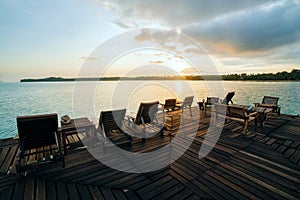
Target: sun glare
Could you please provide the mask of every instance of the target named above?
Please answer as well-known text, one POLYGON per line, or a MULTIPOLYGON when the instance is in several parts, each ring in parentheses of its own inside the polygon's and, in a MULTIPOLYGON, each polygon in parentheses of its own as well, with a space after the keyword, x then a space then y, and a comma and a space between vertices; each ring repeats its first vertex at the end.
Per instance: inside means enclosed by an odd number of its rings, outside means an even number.
POLYGON ((107 69, 105 75, 108 76, 111 74, 117 74, 121 76, 125 74, 129 74, 138 67, 139 73, 134 73, 139 76, 155 75, 157 76, 162 75, 166 76, 167 75, 181 75, 181 72, 188 68, 192 67, 183 57, 174 53, 161 50, 144 49, 142 50, 134 51, 124 55, 115 60, 107 69), (151 69, 155 69, 156 72, 150 72, 151 69))

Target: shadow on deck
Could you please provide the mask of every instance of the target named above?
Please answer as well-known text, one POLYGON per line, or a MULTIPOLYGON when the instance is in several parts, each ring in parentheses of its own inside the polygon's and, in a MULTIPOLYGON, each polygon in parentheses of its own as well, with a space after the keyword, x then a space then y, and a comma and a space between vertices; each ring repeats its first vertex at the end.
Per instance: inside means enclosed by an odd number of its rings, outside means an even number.
MULTIPOLYGON (((82 146, 80 139, 82 135, 72 135, 67 137, 70 148, 66 157, 66 165, 63 169, 60 162, 41 166, 20 180, 16 180, 14 165, 19 148, 16 139, 6 139, 0 140, 0 199, 124 199, 199 199, 203 198, 212 199, 252 199, 256 198, 265 199, 300 199, 300 118, 286 115, 276 116, 271 116, 264 126, 255 131, 252 124, 246 134, 242 134, 243 128, 240 123, 232 122, 225 124, 221 136, 211 152, 206 157, 199 159, 198 153, 210 123, 210 117, 204 118, 201 112, 200 122, 197 126, 197 135, 194 139, 189 134, 178 137, 179 141, 194 140, 190 146, 179 159, 162 169, 147 173, 126 173, 108 167, 97 160, 84 148, 76 148, 82 146)), ((144 143, 139 140, 133 142, 131 147, 124 147, 127 151, 144 152, 153 151, 169 143, 171 138, 167 136, 149 138, 144 143)), ((172 135, 175 135, 180 123, 180 111, 169 112, 174 117, 172 135)), ((193 120, 187 115, 183 126, 186 130, 195 125, 193 120)), ((172 148, 172 152, 180 151, 180 143, 172 148)), ((194 117, 198 116, 199 109, 193 107, 194 117)))

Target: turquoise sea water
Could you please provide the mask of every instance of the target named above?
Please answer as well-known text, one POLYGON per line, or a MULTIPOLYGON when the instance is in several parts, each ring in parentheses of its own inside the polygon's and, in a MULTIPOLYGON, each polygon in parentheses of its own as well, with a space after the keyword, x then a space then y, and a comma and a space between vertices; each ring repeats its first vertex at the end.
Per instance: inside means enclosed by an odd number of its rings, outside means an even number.
MULTIPOLYGON (((199 101, 208 96, 217 96, 214 91, 209 92, 208 87, 224 85, 224 93, 231 91, 236 91, 236 95, 233 99, 234 103, 246 105, 253 105, 254 102, 261 102, 263 95, 277 96, 280 97, 279 103, 283 114, 300 115, 300 82, 258 82, 234 81, 218 82, 210 81, 206 82, 202 81, 161 81, 158 83, 154 81, 134 81, 108 82, 98 82, 97 88, 92 92, 94 97, 94 113, 74 112, 74 108, 73 104, 74 100, 74 82, 28 83, 0 83, 0 138, 6 138, 15 136, 17 134, 16 117, 24 115, 52 113, 57 113, 61 116, 67 114, 71 117, 77 117, 86 116, 92 118, 96 121, 96 118, 101 110, 107 110, 112 109, 112 105, 119 104, 116 102, 122 100, 123 104, 127 109, 128 113, 134 113, 138 108, 140 101, 152 101, 157 100, 164 103, 164 99, 175 97, 182 99, 186 96, 195 94, 194 105, 199 101), (115 89, 122 85, 121 89, 115 89), (128 92, 126 88, 130 88, 128 92)), ((80 87, 86 87, 92 82, 82 82, 80 87)), ((217 95, 221 98, 225 96, 217 95)))

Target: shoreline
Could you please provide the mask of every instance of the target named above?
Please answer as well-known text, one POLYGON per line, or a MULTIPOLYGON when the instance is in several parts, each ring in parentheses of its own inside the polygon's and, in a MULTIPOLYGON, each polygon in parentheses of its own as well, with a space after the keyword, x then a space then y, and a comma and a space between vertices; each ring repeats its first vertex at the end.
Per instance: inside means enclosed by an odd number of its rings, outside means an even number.
POLYGON ((96 80, 29 80, 17 82, 0 82, 3 83, 30 83, 39 82, 37 83, 46 82, 90 82, 113 81, 223 81, 228 82, 226 81, 243 82, 300 82, 300 80, 230 80, 206 79, 199 80, 187 79, 123 79, 119 78, 121 79, 114 79, 108 80, 110 79, 96 80))

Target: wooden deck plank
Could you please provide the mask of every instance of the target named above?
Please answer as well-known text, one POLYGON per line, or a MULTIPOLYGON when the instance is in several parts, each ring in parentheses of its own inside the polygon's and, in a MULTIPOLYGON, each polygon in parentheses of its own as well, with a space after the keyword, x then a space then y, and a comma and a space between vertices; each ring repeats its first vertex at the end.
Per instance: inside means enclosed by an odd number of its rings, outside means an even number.
POLYGON ((180 192, 185 188, 182 184, 178 184, 178 183, 174 186, 170 187, 166 190, 160 194, 158 195, 154 198, 152 198, 158 200, 160 199, 162 200, 167 199, 172 199, 172 198, 176 199, 172 196, 174 196, 178 193, 182 193, 180 192))
POLYGON ((221 196, 226 199, 245 199, 246 197, 241 194, 237 191, 231 188, 229 185, 225 184, 218 179, 216 178, 219 176, 215 176, 215 174, 210 171, 209 171, 205 173, 204 173, 202 177, 206 179, 206 181, 211 183, 210 188, 213 184, 214 190, 216 192, 221 196))
POLYGON ((139 190, 136 191, 139 193, 142 197, 142 195, 152 191, 156 189, 154 188, 157 188, 163 184, 168 182, 172 180, 172 177, 170 176, 166 176, 163 178, 158 180, 147 185, 147 187, 142 188, 139 190))
POLYGON ((265 181, 260 179, 256 176, 252 176, 252 174, 248 171, 240 167, 238 167, 238 163, 229 164, 221 163, 220 165, 223 167, 232 171, 239 174, 239 175, 260 185, 260 187, 263 187, 270 191, 272 191, 272 194, 274 194, 274 197, 278 197, 279 194, 282 198, 294 199, 298 199, 286 192, 282 191, 279 189, 270 184, 268 183, 270 182, 265 182, 265 181))
POLYGON ((36 182, 36 197, 35 199, 37 200, 41 199, 45 199, 46 195, 46 181, 43 179, 37 179, 36 182))
POLYGON ((81 199, 92 199, 92 197, 89 190, 87 185, 76 185, 78 192, 81 197, 81 199))
MULTIPOLYGON (((299 199, 300 195, 299 187, 300 181, 300 143, 295 136, 299 135, 300 117, 280 116, 271 116, 264 126, 255 131, 252 125, 246 134, 242 134, 242 126, 236 122, 226 124, 217 143, 206 157, 199 159, 198 153, 203 144, 210 122, 210 118, 201 116, 199 124, 195 123, 198 110, 194 110, 193 121, 187 113, 182 120, 181 111, 170 112, 173 116, 173 122, 168 121, 169 130, 173 137, 177 134, 176 139, 171 151, 167 150, 158 156, 175 162, 159 170, 138 174, 121 172, 104 165, 98 161, 85 149, 74 149, 83 144, 80 139, 85 139, 85 134, 73 135, 68 136, 69 143, 68 154, 66 158, 66 167, 62 168, 60 163, 53 163, 40 166, 19 181, 13 176, 4 174, 16 161, 16 155, 18 151, 18 145, 17 140, 10 139, 0 140, 0 179, 0 198, 17 199, 139 199, 197 199, 201 198, 214 199, 239 199, 243 198, 260 199, 276 199, 280 198, 299 199), (179 159, 173 160, 175 155, 184 151, 179 159), (185 149, 183 143, 192 142, 189 148, 185 149), (184 132, 179 135, 178 131, 179 125, 184 132), (195 139, 193 131, 198 130, 195 139)), ((164 137, 157 136, 149 138, 144 142, 140 139, 134 139, 131 146, 121 146, 125 150, 141 154, 134 161, 159 163, 159 158, 152 158, 147 161, 143 160, 143 153, 157 150, 169 143, 171 138, 166 133, 164 137)), ((116 158, 108 148, 105 154, 108 162, 124 167, 126 163, 118 163, 116 158)), ((36 154, 28 158, 31 162, 46 155, 36 154)), ((217 130, 217 127, 212 127, 212 130, 217 130)), ((13 168, 10 174, 15 174, 13 168)), ((217 137, 214 133, 211 137, 217 137)))
MULTIPOLYGON (((7 160, 6 159, 10 150, 10 147, 6 147, 8 148, 2 148, 0 155, 0 167, 1 167, 0 169, 2 169, 2 167, 6 162, 10 162, 11 161, 7 160)), ((0 171, 1 173, 5 173, 5 170, 1 171, 0 171)))
POLYGON ((24 198, 24 193, 26 180, 24 179, 19 181, 18 181, 15 186, 14 192, 12 198, 13 199, 17 199, 15 200, 22 199, 24 198))
MULTIPOLYGON (((175 192, 177 193, 170 198, 171 199, 181 200, 186 199, 190 199, 193 194, 193 193, 190 189, 186 188, 184 188, 184 189, 178 192, 175 192)), ((200 199, 200 197, 197 198, 200 199)))
POLYGON ((13 184, 14 186, 17 181, 16 177, 14 176, 9 175, 9 176, 5 174, 0 174, 0 191, 1 191, 7 188, 7 187, 11 187, 13 184))
POLYGON ((291 161, 296 164, 300 164, 299 162, 300 160, 300 147, 298 147, 298 148, 290 158, 291 161))
POLYGON ((199 177, 186 184, 188 188, 192 190, 194 194, 195 194, 201 198, 206 199, 225 199, 226 196, 229 198, 230 195, 227 194, 227 195, 224 196, 224 194, 220 194, 219 188, 217 187, 208 180, 207 180, 203 177, 199 177))
MULTIPOLYGON (((297 189, 297 184, 290 181, 288 181, 284 178, 279 177, 274 174, 269 173, 266 171, 258 168, 253 165, 249 164, 247 166, 243 165, 245 164, 244 162, 237 159, 237 160, 231 162, 237 166, 241 166, 239 167, 248 174, 255 178, 260 180, 272 187, 275 188, 277 188, 278 191, 289 194, 293 194, 295 189, 297 189)), ((295 195, 297 195, 296 192, 295 195)))
POLYGON ((64 183, 57 181, 59 182, 56 182, 57 191, 58 197, 58 199, 68 199, 68 194, 66 186, 64 183))
POLYGON ((35 198, 35 180, 32 178, 27 178, 26 181, 25 189, 24 194, 24 200, 31 200, 35 198))
POLYGON ((2 165, 0 171, 2 172, 6 172, 10 171, 10 169, 14 166, 14 162, 13 164, 14 159, 16 156, 18 148, 18 146, 11 146, 5 161, 2 165))
POLYGON ((46 184, 46 192, 47 190, 46 194, 46 198, 49 199, 57 199, 57 193, 56 189, 55 182, 51 181, 47 181, 46 184))
POLYGON ((137 200, 141 199, 136 193, 131 190, 127 191, 126 190, 125 194, 128 200, 137 200))
POLYGON ((89 185, 88 187, 90 191, 92 198, 93 199, 104 199, 104 197, 101 192, 99 188, 97 187, 99 186, 95 186, 89 185))
POLYGON ((164 183, 163 183, 157 187, 155 187, 151 190, 149 190, 146 192, 141 193, 140 191, 141 196, 142 194, 143 199, 147 200, 150 199, 156 199, 153 197, 157 197, 160 196, 160 197, 165 193, 167 192, 164 192, 170 188, 175 188, 178 183, 178 182, 173 179, 169 181, 168 181, 164 183))
POLYGON ((255 195, 254 199, 258 198, 265 199, 269 199, 270 197, 267 190, 265 190, 255 183, 248 180, 243 177, 236 174, 224 168, 220 167, 214 169, 214 172, 227 179, 235 183, 246 190, 252 193, 252 195, 255 195))
POLYGON ((123 191, 121 190, 112 189, 112 192, 117 200, 127 200, 127 199, 123 191))
POLYGON ((15 187, 7 187, 3 188, 0 188, 3 190, 0 190, 0 199, 6 200, 7 199, 12 199, 14 188, 15 187))
POLYGON ((172 170, 170 174, 173 175, 178 174, 179 175, 183 177, 182 181, 183 180, 185 180, 185 182, 188 182, 192 180, 197 177, 198 177, 198 174, 195 173, 191 171, 186 170, 186 168, 182 165, 181 165, 176 162, 176 163, 173 164, 171 170, 172 168, 172 170), (174 174, 172 172, 177 172, 174 174))
POLYGON ((75 200, 79 200, 80 198, 80 194, 79 194, 75 184, 73 183, 66 183, 66 187, 68 191, 70 199, 75 200))
MULTIPOLYGON (((281 181, 283 181, 282 178, 286 179, 289 183, 294 182, 300 184, 300 176, 296 176, 298 175, 296 174, 291 173, 291 175, 288 174, 289 172, 284 173, 284 172, 277 169, 275 165, 275 169, 273 166, 268 166, 267 164, 259 162, 253 160, 238 156, 235 156, 231 159, 233 160, 242 162, 248 166, 254 167, 253 168, 253 170, 257 170, 257 172, 261 172, 262 174, 271 176, 271 177, 280 179, 281 177, 281 181)), ((288 186, 288 182, 283 184, 287 184, 288 186)))
POLYGON ((105 187, 101 187, 101 189, 104 199, 112 199, 110 200, 116 199, 113 194, 111 190, 110 189, 105 187))

